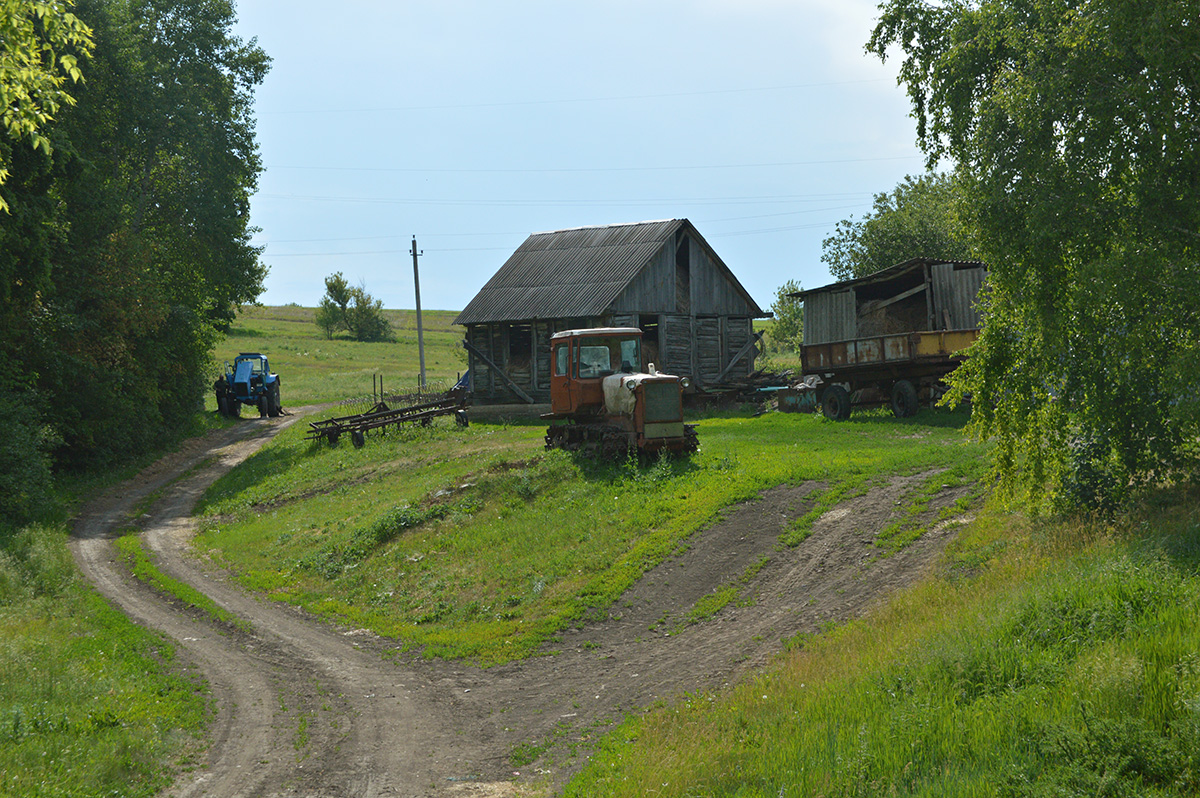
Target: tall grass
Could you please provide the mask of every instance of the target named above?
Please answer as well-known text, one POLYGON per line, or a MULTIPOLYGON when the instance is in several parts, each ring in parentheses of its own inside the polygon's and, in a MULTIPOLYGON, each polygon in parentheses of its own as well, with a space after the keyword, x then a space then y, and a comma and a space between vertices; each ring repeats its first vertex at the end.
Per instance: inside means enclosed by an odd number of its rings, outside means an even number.
POLYGON ((363 449, 306 443, 301 429, 290 430, 213 486, 202 503, 203 525, 196 544, 223 559, 249 587, 393 637, 432 656, 468 657, 487 664, 525 656, 564 626, 605 612, 622 592, 726 507, 780 484, 817 480, 833 489, 848 482, 861 484, 893 474, 945 469, 968 473, 981 461, 981 447, 962 443, 958 427, 964 419, 929 410, 913 424, 898 424, 879 414, 866 413, 843 425, 816 417, 774 414, 757 418, 738 412, 700 419, 701 452, 690 458, 643 465, 631 461, 610 465, 543 449, 543 424, 455 426, 450 422, 373 437, 363 449))
POLYGON ((1013 517, 991 513, 956 543, 942 576, 903 593, 874 615, 803 643, 763 676, 723 696, 701 696, 629 721, 609 738, 581 775, 566 789, 566 795, 757 796, 1154 796, 1195 795, 1200 789, 1200 512, 1200 495, 1194 492, 1167 511, 1147 509, 1116 524, 1047 522, 1016 528, 1013 517))
POLYGON ((175 663, 173 647, 160 637, 133 624, 80 581, 66 545, 66 530, 56 526, 35 526, 18 531, 0 529, 0 796, 151 796, 171 780, 166 765, 184 763, 195 751, 204 722, 207 703, 201 688, 175 663))

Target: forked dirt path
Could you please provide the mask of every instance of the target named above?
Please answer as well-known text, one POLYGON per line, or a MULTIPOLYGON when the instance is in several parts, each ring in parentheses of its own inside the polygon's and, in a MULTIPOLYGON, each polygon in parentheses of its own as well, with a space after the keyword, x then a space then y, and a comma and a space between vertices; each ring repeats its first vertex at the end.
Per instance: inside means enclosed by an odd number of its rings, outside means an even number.
MULTIPOLYGON (((306 413, 303 408, 284 418, 250 420, 191 442, 85 508, 77 522, 71 548, 85 576, 131 619, 171 636, 210 683, 215 707, 211 746, 198 769, 183 773, 164 795, 174 798, 250 796, 362 796, 517 796, 552 792, 585 762, 590 743, 611 722, 662 699, 729 684, 779 651, 782 638, 854 617, 892 590, 916 580, 954 533, 954 525, 941 525, 892 557, 880 559, 872 542, 921 476, 892 479, 826 513, 796 549, 778 549, 779 535, 789 521, 807 512, 818 485, 782 486, 734 508, 631 588, 604 617, 564 631, 535 658, 489 669, 398 655, 393 641, 323 622, 289 606, 256 597, 200 565, 188 548, 196 527, 191 512, 206 487, 306 413), (164 572, 199 589, 242 621, 238 626, 214 622, 135 581, 116 559, 111 539, 133 521, 164 572), (743 593, 754 600, 726 607, 705 622, 686 624, 686 615, 698 599, 749 574, 743 593), (158 492, 147 515, 132 520, 129 513, 158 492), (518 747, 533 760, 513 765, 518 747)), ((957 491, 944 490, 929 503, 930 516, 957 499, 957 491)))

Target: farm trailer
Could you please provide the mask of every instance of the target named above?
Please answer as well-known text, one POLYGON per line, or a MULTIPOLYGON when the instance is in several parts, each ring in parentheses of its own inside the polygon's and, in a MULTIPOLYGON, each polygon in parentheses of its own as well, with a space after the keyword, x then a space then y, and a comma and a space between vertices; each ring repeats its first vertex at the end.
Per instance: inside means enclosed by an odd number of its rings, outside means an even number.
POLYGON ((804 300, 804 341, 801 352, 805 388, 816 392, 825 417, 840 421, 850 417, 852 405, 888 403, 897 418, 915 415, 921 403, 936 400, 942 390, 944 377, 962 363, 962 352, 978 338, 981 320, 975 303, 986 277, 986 266, 979 262, 917 258, 860 278, 790 295, 804 300))

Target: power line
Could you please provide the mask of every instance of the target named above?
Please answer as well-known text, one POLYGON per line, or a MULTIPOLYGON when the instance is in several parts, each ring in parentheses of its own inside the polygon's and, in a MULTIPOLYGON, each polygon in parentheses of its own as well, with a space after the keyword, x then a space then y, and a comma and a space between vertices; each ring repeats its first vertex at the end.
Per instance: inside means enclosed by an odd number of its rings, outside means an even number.
POLYGON ((636 207, 654 204, 691 205, 758 205, 791 203, 817 200, 785 196, 742 197, 611 199, 588 198, 576 199, 557 198, 535 199, 483 199, 477 200, 457 199, 400 198, 360 197, 284 194, 261 194, 263 198, 325 202, 341 202, 361 204, 384 204, 488 207, 579 207, 584 206, 607 207, 636 207))
POLYGON ((267 170, 343 171, 383 173, 497 174, 529 174, 688 171, 724 169, 778 168, 785 167, 914 160, 923 160, 922 155, 906 155, 863 158, 853 158, 797 161, 730 164, 614 167, 562 167, 540 168, 469 168, 401 167, 361 167, 272 165, 267 170))
POLYGON ((632 95, 622 95, 595 97, 559 98, 532 100, 515 100, 496 102, 401 106, 373 108, 314 109, 274 110, 258 111, 259 115, 287 115, 349 113, 383 113, 438 110, 453 110, 567 104, 576 104, 685 97, 756 93, 889 82, 893 82, 891 78, 868 79, 790 84, 766 87, 758 87, 632 95))

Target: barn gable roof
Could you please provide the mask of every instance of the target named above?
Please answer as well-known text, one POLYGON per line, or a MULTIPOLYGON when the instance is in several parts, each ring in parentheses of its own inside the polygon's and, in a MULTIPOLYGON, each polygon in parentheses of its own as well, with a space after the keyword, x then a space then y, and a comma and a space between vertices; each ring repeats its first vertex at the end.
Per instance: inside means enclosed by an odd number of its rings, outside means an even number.
POLYGON ((675 219, 603 226, 583 227, 531 234, 454 320, 461 325, 535 319, 593 317, 605 314, 631 282, 658 254, 680 229, 686 229, 707 251, 752 308, 758 307, 687 219, 675 219))

